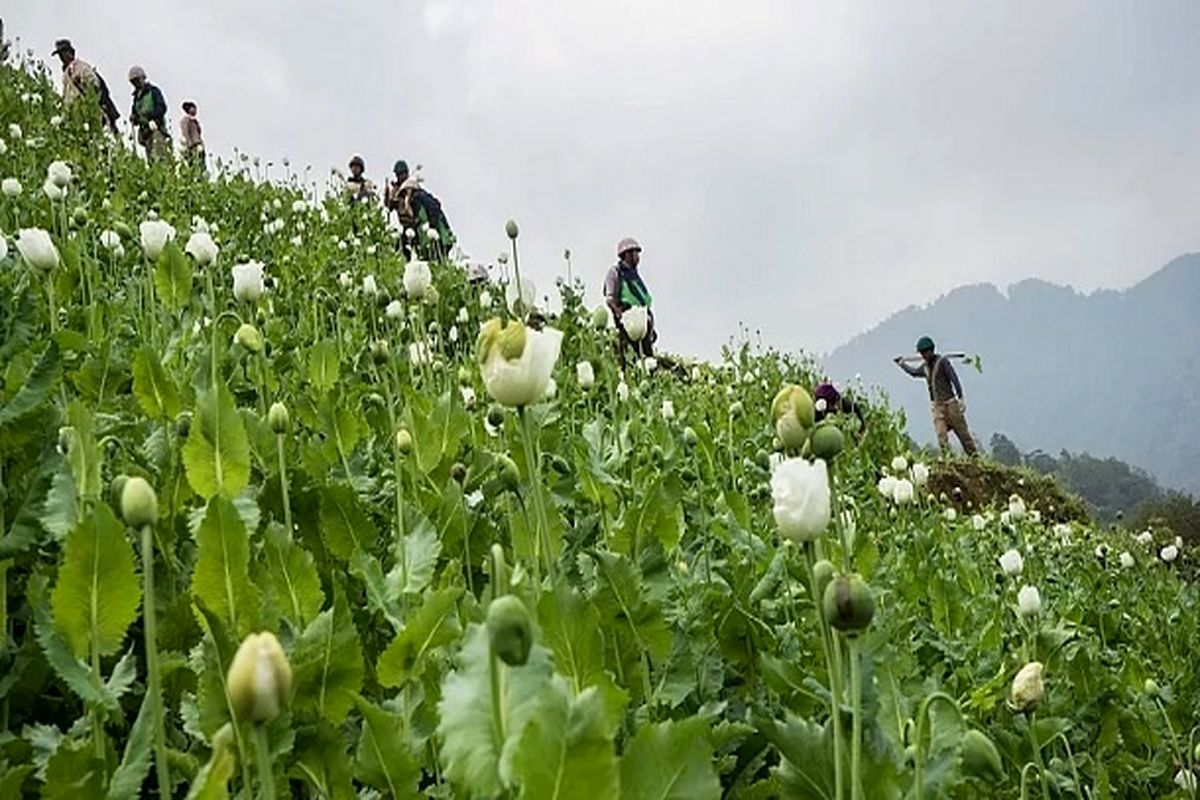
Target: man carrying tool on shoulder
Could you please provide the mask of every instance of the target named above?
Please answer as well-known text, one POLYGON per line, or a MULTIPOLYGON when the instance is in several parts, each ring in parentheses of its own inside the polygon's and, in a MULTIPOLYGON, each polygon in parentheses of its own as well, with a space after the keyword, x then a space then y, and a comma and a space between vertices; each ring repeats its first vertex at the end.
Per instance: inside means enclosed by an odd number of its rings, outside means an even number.
POLYGON ((928 336, 922 336, 915 345, 922 362, 921 366, 910 366, 911 357, 897 356, 893 361, 912 377, 926 379, 932 406, 933 423, 939 446, 943 455, 950 454, 949 432, 954 431, 966 455, 975 455, 977 449, 968 427, 965 415, 965 404, 961 384, 948 356, 940 355, 936 352, 934 341, 928 336))

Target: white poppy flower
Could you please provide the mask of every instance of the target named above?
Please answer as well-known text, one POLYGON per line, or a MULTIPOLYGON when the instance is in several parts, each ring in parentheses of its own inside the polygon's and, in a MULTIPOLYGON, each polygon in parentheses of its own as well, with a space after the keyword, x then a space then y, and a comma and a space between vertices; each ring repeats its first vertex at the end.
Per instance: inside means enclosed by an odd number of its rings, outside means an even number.
POLYGON ((894 474, 898 475, 904 472, 908 469, 908 460, 903 456, 895 456, 891 462, 891 468, 894 474))
POLYGON ((563 334, 556 329, 548 328, 538 331, 527 327, 519 321, 511 320, 505 325, 499 318, 491 320, 482 327, 477 344, 477 358, 485 385, 492 398, 503 405, 511 407, 527 406, 544 397, 551 380, 551 374, 560 352, 563 334))
POLYGON ((419 300, 424 298, 432 282, 432 273, 427 262, 419 260, 411 260, 405 266, 403 276, 403 282, 406 294, 410 298, 419 300))
POLYGON ((890 475, 884 475, 879 480, 877 484, 877 489, 880 495, 890 500, 894 499, 896 478, 890 475))
POLYGON ((462 399, 465 407, 469 408, 473 407, 476 401, 476 395, 474 389, 470 387, 462 387, 461 390, 462 399))
POLYGON ((121 240, 119 235, 116 231, 110 230, 105 230, 99 235, 99 240, 102 247, 109 251, 115 251, 117 247, 121 246, 121 240))
POLYGON ((557 393, 557 384, 555 379, 551 377, 548 382, 545 390, 543 394, 543 397, 548 400, 553 399, 557 393))
POLYGON ((338 284, 344 289, 349 289, 352 285, 352 279, 349 273, 343 270, 338 276, 338 284))
POLYGON ((1146 546, 1153 544, 1153 535, 1148 529, 1138 534, 1136 538, 1139 544, 1146 546))
POLYGON ((8 246, 6 237, 0 231, 0 262, 7 258, 8 250, 8 246))
POLYGON ((151 260, 156 260, 168 242, 174 240, 176 232, 173 226, 163 220, 155 219, 148 219, 139 225, 140 238, 143 251, 146 257, 151 260))
POLYGON ((913 502, 915 495, 915 488, 912 482, 904 478, 896 479, 893 488, 893 499, 899 505, 904 505, 913 502))
POLYGON ((8 127, 8 132, 11 139, 20 139, 24 136, 21 127, 15 123, 10 123, 8 127))
POLYGON ((914 463, 911 468, 912 481, 917 487, 925 486, 929 480, 930 472, 928 466, 922 463, 914 463))
POLYGON ((629 386, 622 380, 617 384, 616 391, 617 397, 620 402, 624 402, 628 401, 630 394, 629 386))
POLYGON ((411 342, 408 347, 409 359, 413 364, 420 365, 425 365, 433 362, 427 342, 411 342))
POLYGON ((956 509, 952 507, 947 507, 943 513, 943 518, 948 522, 953 522, 957 520, 958 513, 956 509))
POLYGON ((219 253, 219 249, 209 233, 202 231, 198 231, 191 234, 185 246, 185 252, 193 257, 199 266, 209 266, 215 262, 219 253))
POLYGON ((362 289, 363 293, 369 296, 373 296, 377 295, 378 291, 376 280, 373 274, 367 274, 362 281, 362 289))
POLYGON ((819 413, 824 413, 827 409, 828 405, 825 398, 819 398, 814 402, 814 407, 815 411, 819 413))
POLYGON ((264 266, 261 262, 251 261, 243 264, 236 265, 232 268, 233 286, 233 292, 236 299, 243 302, 256 302, 265 290, 264 273, 264 266))
POLYGON ((403 318, 403 307, 399 300, 391 300, 385 308, 385 316, 389 319, 395 320, 403 318))
POLYGON ((10 198, 19 196, 24 191, 21 183, 17 178, 9 177, 0 182, 0 191, 5 196, 10 198))
POLYGON ((621 325, 624 329, 626 334, 631 341, 640 342, 648 333, 649 320, 647 308, 640 306, 634 306, 622 313, 620 319, 621 325))
POLYGON ((577 382, 581 389, 585 390, 589 390, 594 386, 595 380, 595 374, 593 366, 589 361, 582 361, 576 364, 576 370, 577 382))
POLYGON ((1135 560, 1131 553, 1124 551, 1119 555, 1119 562, 1122 567, 1128 569, 1135 566, 1135 560))
POLYGON ((47 180, 60 188, 65 188, 72 181, 72 172, 69 166, 63 161, 57 160, 50 163, 47 169, 47 180))
POLYGON ((660 411, 662 418, 666 421, 672 421, 675 417, 675 408, 672 400, 667 399, 662 401, 660 411))
POLYGON ((999 564, 1004 572, 1010 576, 1020 575, 1023 569, 1024 560, 1019 551, 1015 549, 1008 549, 999 559, 999 564))
POLYGON ((459 330, 457 325, 452 325, 449 330, 447 335, 448 339, 451 343, 457 343, 460 337, 459 330))
POLYGON ((646 357, 643 361, 643 365, 647 372, 648 373, 656 372, 658 365, 657 359, 653 357, 646 357))
POLYGON ((67 191, 65 187, 61 187, 48 180, 42 186, 43 194, 52 201, 58 201, 63 200, 66 196, 67 191))
POLYGON ((1021 521, 1026 515, 1027 508, 1025 503, 1021 497, 1015 494, 1010 497, 1008 511, 1010 520, 1015 523, 1021 521))
POLYGON ((975 531, 982 531, 986 528, 987 522, 986 518, 979 514, 972 515, 972 525, 975 531))
POLYGON ((1159 555, 1163 562, 1170 563, 1176 560, 1179 554, 1179 550, 1173 543, 1162 548, 1159 555))
POLYGON ((479 300, 481 307, 486 308, 492 306, 493 298, 489 291, 483 290, 479 296, 479 300))
POLYGON ((1018 591, 1018 610, 1020 615, 1028 617, 1036 615, 1040 613, 1042 609, 1042 604, 1039 591, 1035 586, 1025 585, 1018 591))
POLYGON ((59 262, 59 254, 49 234, 46 230, 38 228, 20 229, 15 245, 26 264, 33 268, 47 271, 56 268, 59 262))
POLYGON ((773 500, 773 515, 782 536, 797 543, 813 541, 825 533, 831 519, 831 503, 827 469, 824 461, 820 460, 811 463, 801 457, 783 461, 773 471, 770 482, 773 500))

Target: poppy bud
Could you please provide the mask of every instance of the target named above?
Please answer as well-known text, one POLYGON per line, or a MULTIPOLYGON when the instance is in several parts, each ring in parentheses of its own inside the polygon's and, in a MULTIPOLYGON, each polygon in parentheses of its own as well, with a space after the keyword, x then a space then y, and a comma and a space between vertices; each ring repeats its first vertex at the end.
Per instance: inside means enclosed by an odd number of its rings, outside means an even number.
POLYGON ((875 603, 870 588, 860 576, 853 574, 837 576, 829 583, 824 592, 823 600, 824 612, 827 620, 832 627, 849 635, 857 634, 868 627, 874 615, 875 603))
POLYGON ((487 421, 492 427, 497 428, 503 425, 505 416, 504 407, 498 404, 494 404, 489 407, 487 414, 487 421))
POLYGON ((532 624, 529 613, 524 603, 514 595, 504 595, 492 601, 488 609, 486 625, 492 651, 506 664, 513 667, 522 666, 527 662, 533 642, 532 624))
POLYGON ((411 453, 413 445, 413 439, 411 433, 405 428, 398 430, 395 437, 396 445, 402 455, 407 455, 411 453))
POLYGON ((519 228, 515 220, 509 219, 505 225, 505 232, 509 239, 514 240, 519 236, 519 228))
POLYGON ((176 417, 175 424, 176 433, 179 438, 185 438, 189 435, 192 416, 190 412, 182 412, 176 417))
POLYGON ((267 722, 275 718, 286 704, 291 690, 292 672, 286 657, 275 635, 269 631, 247 636, 237 651, 230 665, 227 680, 229 698, 238 719, 259 723, 267 722))
POLYGON ((251 352, 257 354, 262 352, 264 346, 264 342, 261 333, 252 325, 248 323, 243 323, 236 332, 234 338, 235 342, 251 352))
POLYGON ((370 343, 369 351, 372 359, 376 364, 383 364, 387 362, 389 355, 388 344, 384 341, 380 340, 376 340, 370 343))
POLYGON ((686 445, 693 448, 698 442, 698 435, 694 429, 690 426, 686 426, 683 431, 683 440, 686 445))
POLYGON ((461 485, 465 482, 467 475, 467 468, 460 462, 456 462, 452 465, 450 474, 455 481, 461 485))
POLYGON ((1043 666, 1041 662, 1030 662, 1023 667, 1014 678, 1011 689, 1009 702, 1011 707, 1018 712, 1031 711, 1035 709, 1044 695, 1043 666))
POLYGON ((158 519, 158 509, 157 498, 154 490, 144 478, 135 476, 127 479, 124 483, 121 494, 121 513, 126 524, 131 527, 138 528, 148 525, 154 525, 158 519))
POLYGON ((504 488, 509 491, 516 491, 519 485, 520 477, 519 469, 514 461, 506 455, 502 454, 497 454, 497 460, 499 467, 499 473, 501 482, 504 488))
POLYGON ((286 433, 290 422, 290 416, 287 408, 282 402, 278 402, 273 403, 268 412, 268 422, 271 429, 275 434, 282 434, 286 433))
POLYGON ((823 598, 826 590, 836 573, 834 565, 828 559, 822 559, 813 564, 813 579, 817 596, 823 598))
POLYGON ((816 427, 811 436, 811 448, 814 456, 827 461, 831 460, 844 449, 844 437, 841 430, 835 425, 831 423, 825 423, 816 427))
POLYGON ((1001 757, 994 743, 987 735, 976 729, 970 729, 961 739, 961 750, 963 769, 968 775, 985 780, 1001 780, 1004 774, 1001 757))

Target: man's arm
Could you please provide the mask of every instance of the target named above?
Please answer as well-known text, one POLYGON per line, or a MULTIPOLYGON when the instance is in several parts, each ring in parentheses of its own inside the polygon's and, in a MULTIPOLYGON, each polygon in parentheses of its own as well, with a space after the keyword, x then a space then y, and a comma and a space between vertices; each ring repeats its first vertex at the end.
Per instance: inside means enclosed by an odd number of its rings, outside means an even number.
POLYGON ((606 276, 604 284, 604 292, 606 303, 612 314, 615 324, 618 329, 623 329, 620 320, 622 313, 619 297, 619 289, 620 279, 615 268, 611 268, 606 276))
POLYGON ((952 365, 948 361, 944 363, 944 367, 948 372, 948 376, 957 397, 960 401, 964 396, 961 384, 956 372, 952 365))
POLYGON ((898 356, 893 360, 900 368, 912 377, 917 378, 924 378, 924 371, 919 367, 912 367, 906 362, 902 356, 898 356))

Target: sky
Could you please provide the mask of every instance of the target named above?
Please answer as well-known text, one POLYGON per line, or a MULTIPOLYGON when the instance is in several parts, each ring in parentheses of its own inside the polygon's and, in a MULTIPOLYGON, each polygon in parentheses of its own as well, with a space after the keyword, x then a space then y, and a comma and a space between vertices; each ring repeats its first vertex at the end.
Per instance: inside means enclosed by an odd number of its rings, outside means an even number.
POLYGON ((427 188, 439 197, 465 249, 476 260, 491 260, 505 247, 504 222, 511 217, 521 224, 522 266, 545 291, 565 271, 564 248, 594 301, 618 239, 631 234, 643 245, 642 272, 653 294, 663 349, 711 358, 744 327, 775 347, 824 353, 908 305, 925 303, 961 284, 991 282, 1003 286, 1033 276, 1087 290, 1130 286, 1181 253, 1200 249, 1200 53, 1200 4, 1193 2, 822 2, 602 0, 154 0, 25 0, 4 12, 6 32, 48 59, 54 39, 65 36, 106 76, 124 110, 125 72, 135 62, 164 90, 176 121, 181 100, 197 101, 210 153, 228 156, 235 148, 324 177, 360 152, 369 176, 382 182, 396 157, 422 166, 427 188))

